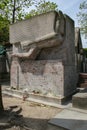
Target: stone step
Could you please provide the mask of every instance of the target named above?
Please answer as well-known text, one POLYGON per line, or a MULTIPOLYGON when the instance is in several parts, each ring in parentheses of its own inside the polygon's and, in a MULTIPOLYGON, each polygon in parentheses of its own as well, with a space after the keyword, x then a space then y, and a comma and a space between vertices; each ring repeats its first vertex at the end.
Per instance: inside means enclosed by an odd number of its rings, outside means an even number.
MULTIPOLYGON (((41 94, 27 93, 28 94, 26 100, 25 98, 26 101, 30 101, 42 104, 55 107, 62 108, 66 108, 71 106, 71 103, 68 102, 70 102, 72 97, 68 97, 68 99, 63 99, 63 97, 51 97, 50 95, 48 96, 43 95, 43 97, 41 94)), ((24 100, 23 95, 24 95, 24 90, 18 90, 14 87, 11 88, 11 87, 8 86, 10 85, 6 86, 4 90, 1 92, 5 95, 6 95, 14 97, 21 98, 23 100, 24 100)), ((3 85, 2 88, 4 87, 3 85)))
POLYGON ((87 92, 80 92, 78 93, 74 95, 73 94, 72 101, 72 106, 76 108, 83 109, 87 109, 87 92))
POLYGON ((54 117, 49 121, 48 129, 46 130, 86 130, 87 128, 87 113, 86 112, 82 112, 81 110, 81 112, 77 110, 74 110, 73 108, 73 110, 69 108, 70 109, 64 109, 60 112, 54 117))
POLYGON ((47 129, 48 130, 68 130, 62 127, 56 126, 57 125, 48 124, 47 129))

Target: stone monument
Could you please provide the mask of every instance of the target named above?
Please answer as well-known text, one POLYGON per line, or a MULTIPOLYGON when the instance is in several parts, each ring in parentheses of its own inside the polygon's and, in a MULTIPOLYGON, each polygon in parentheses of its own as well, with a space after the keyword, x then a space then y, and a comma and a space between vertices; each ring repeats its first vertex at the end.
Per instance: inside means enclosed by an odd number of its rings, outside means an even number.
POLYGON ((62 104, 65 98, 73 94, 76 90, 77 76, 76 72, 75 59, 75 33, 74 22, 69 16, 65 15, 60 11, 59 12, 53 11, 51 12, 46 13, 36 16, 32 17, 31 19, 24 20, 11 25, 10 26, 10 42, 13 46, 13 50, 11 68, 11 86, 18 88, 19 90, 27 88, 29 94, 33 94, 39 95, 48 99, 49 97, 56 100, 57 103, 62 104))
POLYGON ((83 62, 83 50, 81 37, 80 30, 77 26, 75 29, 75 60, 76 68, 78 73, 81 72, 83 72, 83 64, 82 66, 83 62))

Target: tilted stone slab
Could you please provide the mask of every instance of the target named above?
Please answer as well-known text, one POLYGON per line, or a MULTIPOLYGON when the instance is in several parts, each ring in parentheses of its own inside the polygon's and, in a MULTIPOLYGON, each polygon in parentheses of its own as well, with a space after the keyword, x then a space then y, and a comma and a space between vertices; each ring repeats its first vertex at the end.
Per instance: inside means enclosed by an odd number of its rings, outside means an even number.
POLYGON ((19 22, 14 24, 10 26, 10 43, 16 44, 14 46, 14 47, 13 51, 16 52, 12 55, 14 56, 21 57, 27 57, 34 60, 37 56, 40 49, 44 48, 53 47, 59 45, 63 42, 64 38, 65 26, 65 20, 64 16, 61 11, 57 12, 53 11, 52 12, 44 13, 46 14, 39 15, 30 19, 19 22), (23 53, 23 52, 19 54, 19 49, 18 49, 17 53, 16 51, 14 51, 15 48, 20 48, 21 50, 27 48, 28 48, 28 52, 27 53, 23 53), (18 44, 19 47, 16 47, 17 43, 18 44), (32 51, 33 48, 36 51, 32 51), (50 39, 48 42, 47 39, 50 39), (31 56, 32 54, 32 58, 31 56))
MULTIPOLYGON (((56 126, 56 128, 54 127, 55 129, 53 130, 86 130, 87 128, 87 113, 78 111, 76 110, 69 109, 65 109, 63 110, 59 113, 53 118, 48 122, 53 126, 51 127, 55 126, 56 126), (57 127, 59 129, 56 129, 57 127)), ((52 129, 47 129, 50 130, 52 129)))
POLYGON ((37 41, 46 39, 56 35, 58 35, 61 41, 61 37, 64 37, 64 23, 65 25, 64 16, 62 13, 63 12, 56 13, 58 12, 53 11, 51 12, 50 12, 40 15, 34 17, 30 19, 29 19, 19 22, 16 23, 11 25, 10 28, 10 43, 23 42, 27 41, 28 45, 30 43, 37 42, 37 41))

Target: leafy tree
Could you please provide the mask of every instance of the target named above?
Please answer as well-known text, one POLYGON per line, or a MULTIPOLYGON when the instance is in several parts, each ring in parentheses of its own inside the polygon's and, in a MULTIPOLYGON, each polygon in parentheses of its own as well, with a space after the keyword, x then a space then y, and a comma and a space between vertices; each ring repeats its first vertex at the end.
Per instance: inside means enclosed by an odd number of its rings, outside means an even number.
POLYGON ((25 14, 25 7, 27 9, 28 8, 33 4, 33 0, 0 0, 0 10, 4 11, 3 12, 3 15, 9 20, 13 23, 17 20, 19 20, 23 18, 25 14))
POLYGON ((57 7, 56 3, 48 1, 47 2, 44 0, 35 0, 37 1, 33 0, 0 0, 0 43, 4 42, 8 42, 9 40, 9 23, 13 23, 17 21, 18 20, 24 19, 25 18, 29 18, 35 15, 36 15, 47 12, 53 10, 57 10, 58 6, 57 7), (30 12, 28 15, 25 10, 26 7, 26 11, 31 5, 34 5, 35 9, 30 11, 30 12))
POLYGON ((50 12, 48 11, 58 10, 58 5, 56 3, 48 1, 46 2, 45 0, 41 0, 39 1, 33 4, 35 4, 35 9, 31 10, 25 17, 25 18, 29 18, 35 15, 37 15, 43 13, 50 12))
POLYGON ((4 42, 8 42, 9 40, 9 24, 12 23, 17 22, 15 21, 20 20, 24 18, 25 12, 25 7, 26 9, 28 8, 33 4, 33 0, 0 0, 0 43, 4 42))
POLYGON ((79 10, 80 10, 78 14, 77 13, 79 23, 81 27, 81 30, 83 34, 87 34, 87 1, 86 0, 80 4, 79 10))
POLYGON ((9 41, 9 21, 4 17, 0 16, 0 43, 7 42, 9 41))
POLYGON ((36 5, 37 11, 39 14, 43 13, 54 10, 57 10, 57 6, 58 7, 56 3, 48 1, 47 2, 44 0, 39 1, 36 5))

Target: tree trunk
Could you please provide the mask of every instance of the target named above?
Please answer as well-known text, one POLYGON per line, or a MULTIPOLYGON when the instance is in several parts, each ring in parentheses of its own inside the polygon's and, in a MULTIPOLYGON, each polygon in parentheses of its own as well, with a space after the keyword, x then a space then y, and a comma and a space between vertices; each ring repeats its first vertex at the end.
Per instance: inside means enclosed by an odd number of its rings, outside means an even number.
POLYGON ((13 11, 13 12, 12 16, 13 14, 12 19, 12 23, 16 22, 15 21, 15 11, 16 1, 14 0, 13 11))
POLYGON ((2 97, 2 93, 1 84, 0 86, 0 111, 1 113, 4 109, 3 106, 2 97))

